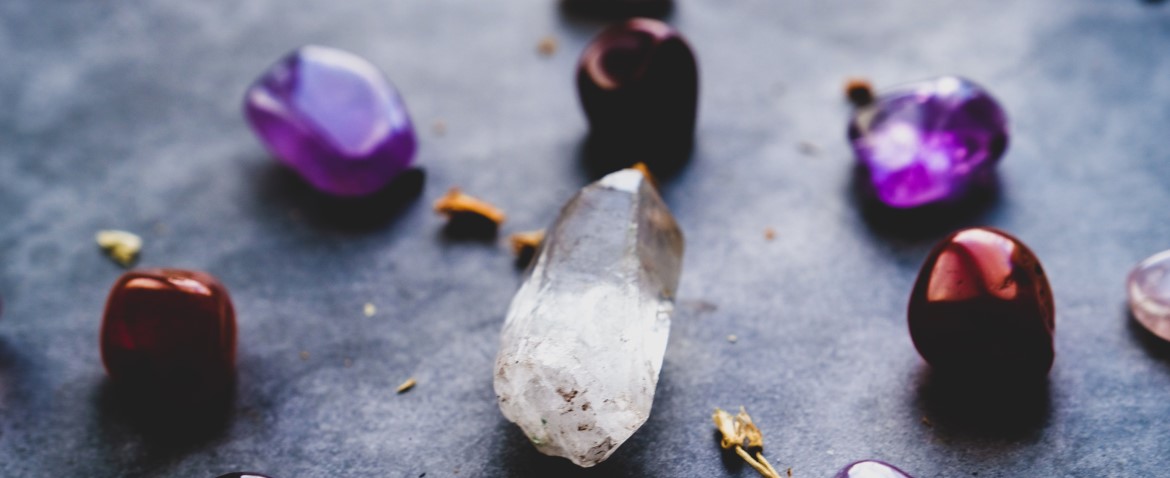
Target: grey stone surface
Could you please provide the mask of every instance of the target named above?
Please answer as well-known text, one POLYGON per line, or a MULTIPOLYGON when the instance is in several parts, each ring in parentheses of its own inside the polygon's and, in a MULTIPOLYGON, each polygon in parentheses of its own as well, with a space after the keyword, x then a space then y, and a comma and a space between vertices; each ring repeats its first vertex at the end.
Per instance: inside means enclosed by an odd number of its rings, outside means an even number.
POLYGON ((1170 245, 1170 141, 1170 8, 1136 0, 867 1, 683 0, 669 19, 693 42, 702 74, 698 146, 691 165, 663 184, 663 194, 689 239, 677 310, 651 419, 609 461, 587 472, 539 454, 497 410, 491 379, 499 328, 520 278, 504 245, 445 240, 428 203, 456 184, 507 209, 505 232, 542 227, 589 177, 579 158, 586 127, 572 87, 575 56, 604 23, 567 15, 550 0, 431 0, 120 2, 7 0, 0 7, 0 296, 0 477, 208 477, 245 468, 284 478, 500 476, 754 476, 752 471, 720 453, 709 416, 713 407, 746 406, 766 434, 770 461, 802 478, 828 476, 851 460, 871 457, 889 461, 918 477, 1161 476, 1170 465, 1170 349, 1133 324, 1125 309, 1124 275, 1135 262, 1170 245), (1046 265, 1057 301, 1056 363, 1045 391, 1011 414, 980 410, 982 403, 940 392, 908 340, 903 309, 918 266, 933 242, 957 226, 979 224, 1004 228, 1028 243, 1046 265), (402 204, 337 204, 315 195, 266 156, 241 119, 240 98, 249 81, 283 53, 306 42, 346 48, 380 65, 401 90, 421 131, 420 165, 428 172, 422 197, 402 204), (150 430, 111 399, 99 358, 97 336, 104 296, 121 270, 98 252, 92 234, 107 227, 136 231, 146 239, 141 265, 199 268, 215 274, 231 289, 240 319, 239 389, 230 417, 214 430, 150 430), (840 90, 844 76, 863 75, 885 86, 940 74, 962 74, 996 93, 1012 119, 1014 139, 1001 167, 1002 195, 981 207, 908 229, 900 219, 866 212, 851 192, 853 162, 843 135, 848 112, 840 90), (535 45, 550 33, 560 41, 556 54, 542 58, 535 45), (393 388, 412 375, 418 387, 400 396, 393 388), (366 301, 379 307, 374 318, 361 313, 366 301))

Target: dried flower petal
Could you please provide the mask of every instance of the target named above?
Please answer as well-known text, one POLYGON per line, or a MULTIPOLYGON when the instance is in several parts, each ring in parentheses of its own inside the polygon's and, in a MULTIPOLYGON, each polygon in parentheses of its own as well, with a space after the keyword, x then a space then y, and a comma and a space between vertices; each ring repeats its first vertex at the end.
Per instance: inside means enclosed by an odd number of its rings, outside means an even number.
POLYGON ((435 212, 448 216, 447 232, 449 236, 464 238, 480 238, 494 236, 497 232, 499 225, 504 222, 505 218, 503 211, 484 201, 461 192, 458 188, 452 187, 446 195, 438 199, 434 204, 435 212))
POLYGON ((742 440, 739 440, 734 425, 735 419, 731 414, 717 407, 712 417, 715 425, 722 435, 721 446, 724 449, 729 449, 742 444, 742 440))
POLYGON ((763 444, 763 438, 761 433, 742 406, 739 413, 734 416, 724 410, 716 408, 712 419, 722 436, 721 447, 725 449, 731 449, 761 475, 767 478, 779 478, 780 475, 762 454, 763 444), (754 458, 747 450, 756 449, 754 458))
POLYGON ((536 250, 544 240, 545 230, 535 230, 516 233, 512 234, 509 238, 512 250, 516 256, 521 256, 525 254, 530 254, 536 250))
POLYGON ((464 193, 458 187, 452 187, 446 195, 436 201, 434 205, 435 211, 450 217, 459 214, 468 213, 481 216, 497 224, 503 223, 506 217, 503 211, 484 201, 464 193))
POLYGON ((136 259, 142 247, 142 241, 140 237, 135 234, 126 231, 116 230, 102 230, 97 233, 95 238, 98 245, 116 262, 125 267, 130 266, 136 259))

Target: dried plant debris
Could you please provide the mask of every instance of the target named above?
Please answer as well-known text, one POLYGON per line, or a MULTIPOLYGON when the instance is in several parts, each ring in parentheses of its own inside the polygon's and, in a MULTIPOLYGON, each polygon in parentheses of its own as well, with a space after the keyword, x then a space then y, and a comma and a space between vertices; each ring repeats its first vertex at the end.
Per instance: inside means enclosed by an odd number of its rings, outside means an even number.
POLYGON ((516 258, 516 263, 518 267, 524 267, 531 262, 544 239, 545 233, 544 229, 531 231, 520 232, 510 235, 509 239, 512 251, 516 258))
POLYGON ((484 201, 463 193, 458 187, 452 187, 446 195, 438 199, 434 204, 435 211, 448 217, 448 223, 444 231, 450 236, 461 238, 476 238, 493 237, 497 234, 499 226, 505 221, 506 217, 502 210, 484 201))
POLYGON ((819 154, 820 148, 814 143, 807 141, 802 141, 798 143, 798 151, 802 154, 809 156, 816 156, 819 154))
POLYGON ((762 453, 764 444, 762 434, 742 406, 739 413, 735 415, 718 408, 714 409, 713 420, 722 437, 721 444, 722 449, 732 450, 761 475, 767 478, 781 478, 780 474, 767 460, 762 453), (755 451, 754 457, 749 451, 755 451))
POLYGON ((396 388, 396 393, 400 394, 405 392, 413 388, 417 383, 416 378, 410 377, 396 388))
POLYGON ((546 56, 552 56, 557 50, 558 46, 558 42, 556 38, 550 35, 549 35, 542 38, 539 42, 537 47, 539 54, 546 56))
POLYGON ((112 259, 120 265, 127 268, 135 262, 142 247, 142 239, 137 235, 126 231, 116 230, 100 230, 95 237, 97 243, 107 254, 112 259))
POLYGON ((657 179, 646 164, 641 162, 637 163, 630 167, 643 173, 650 182, 656 189, 660 189, 657 179))
POLYGON ((859 108, 868 105, 873 102, 875 98, 875 94, 871 85, 867 80, 859 78, 851 78, 846 81, 845 90, 846 95, 850 103, 854 106, 859 108))

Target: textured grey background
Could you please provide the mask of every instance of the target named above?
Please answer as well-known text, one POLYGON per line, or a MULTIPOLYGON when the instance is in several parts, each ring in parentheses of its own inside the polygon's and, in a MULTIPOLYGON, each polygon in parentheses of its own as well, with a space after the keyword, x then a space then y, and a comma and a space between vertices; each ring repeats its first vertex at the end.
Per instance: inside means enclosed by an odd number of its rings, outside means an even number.
POLYGON ((684 0, 669 18, 693 42, 702 70, 699 144, 693 162, 663 190, 689 239, 680 298, 653 416, 607 463, 587 473, 538 454, 498 412, 490 383, 498 329, 520 276, 503 244, 447 241, 429 203, 453 184, 499 204, 511 214, 503 232, 542 227, 587 177, 578 153, 586 130, 572 83, 575 56, 604 23, 565 14, 552 0, 441 0, 121 2, 6 0, 0 4, 0 288, 6 304, 0 324, 0 477, 205 477, 247 468, 284 478, 500 476, 754 476, 752 471, 720 455, 709 416, 713 407, 747 406, 765 432, 771 461, 801 477, 827 477, 851 460, 876 456, 896 463, 920 477, 1160 477, 1170 466, 1170 349, 1132 325, 1124 307, 1123 279, 1132 263, 1169 245, 1170 6, 1123 0, 868 1, 684 0), (955 226, 995 225, 1017 234, 1035 250, 1048 269, 1057 300, 1057 360, 1046 391, 1010 413, 937 390, 905 331, 904 306, 918 266, 931 244, 955 226), (98 252, 92 237, 102 227, 138 231, 146 240, 141 265, 190 267, 210 271, 229 285, 240 318, 239 391, 227 423, 208 432, 148 430, 111 400, 99 358, 97 335, 105 294, 121 270, 98 252), (348 48, 380 65, 404 93, 419 130, 426 188, 419 199, 403 204, 339 205, 320 198, 266 156, 241 119, 240 98, 248 82, 280 55, 305 42, 348 48), (1012 117, 1014 137, 1001 169, 1003 192, 998 200, 923 228, 905 228, 883 216, 864 213, 851 191, 852 157, 843 138, 847 113, 839 87, 847 75, 865 75, 883 86, 948 72, 969 76, 997 93, 1012 117), (561 46, 551 58, 536 53, 537 41, 551 33, 561 46), (396 396, 393 387, 413 375, 418 388, 396 396), (378 305, 376 317, 362 316, 366 301, 378 305))

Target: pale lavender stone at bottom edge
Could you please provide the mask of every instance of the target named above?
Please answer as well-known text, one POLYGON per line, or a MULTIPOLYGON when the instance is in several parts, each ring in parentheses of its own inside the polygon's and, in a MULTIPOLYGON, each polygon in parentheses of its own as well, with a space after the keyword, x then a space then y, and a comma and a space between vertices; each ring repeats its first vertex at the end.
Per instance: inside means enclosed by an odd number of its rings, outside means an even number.
POLYGON ((862 165, 873 193, 882 203, 895 208, 910 208, 962 199, 975 187, 990 181, 995 165, 1006 150, 1009 136, 1006 115, 997 101, 979 85, 963 78, 946 76, 907 85, 881 95, 870 105, 858 109, 853 116, 848 132, 855 155, 862 165))
POLYGON ((1163 251, 1144 260, 1134 267, 1127 279, 1127 296, 1131 311, 1136 321, 1153 334, 1165 340, 1170 340, 1170 251, 1163 251))
POLYGON ((410 166, 416 153, 416 136, 404 102, 397 91, 375 66, 358 56, 341 50, 317 46, 306 46, 292 52, 268 69, 247 91, 244 105, 245 115, 253 129, 271 153, 302 176, 310 184, 321 191, 338 196, 361 196, 378 191, 410 166))
POLYGON ((875 460, 866 460, 853 463, 847 466, 838 473, 834 478, 912 478, 912 477, 896 467, 887 463, 875 460))

